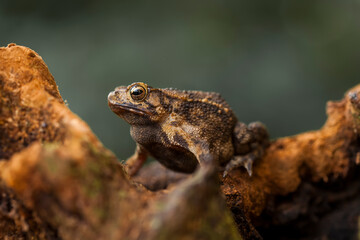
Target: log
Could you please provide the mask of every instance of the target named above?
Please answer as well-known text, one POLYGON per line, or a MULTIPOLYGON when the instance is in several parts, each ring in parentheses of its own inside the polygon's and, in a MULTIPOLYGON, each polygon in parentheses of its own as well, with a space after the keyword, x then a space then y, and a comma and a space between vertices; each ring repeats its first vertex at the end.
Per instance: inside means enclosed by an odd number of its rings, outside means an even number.
POLYGON ((264 238, 291 239, 310 239, 327 237, 333 239, 356 239, 359 233, 360 199, 360 161, 359 144, 360 118, 360 85, 348 91, 343 100, 327 103, 328 120, 320 130, 273 140, 262 158, 256 162, 252 178, 242 169, 234 169, 224 179, 215 167, 203 167, 191 175, 175 173, 161 166, 156 162, 142 169, 138 175, 132 178, 128 176, 123 166, 116 158, 97 138, 86 123, 69 110, 61 97, 55 81, 41 57, 31 49, 13 44, 0 48, 0 229, 0 238, 15 239, 234 239, 260 239, 264 238))

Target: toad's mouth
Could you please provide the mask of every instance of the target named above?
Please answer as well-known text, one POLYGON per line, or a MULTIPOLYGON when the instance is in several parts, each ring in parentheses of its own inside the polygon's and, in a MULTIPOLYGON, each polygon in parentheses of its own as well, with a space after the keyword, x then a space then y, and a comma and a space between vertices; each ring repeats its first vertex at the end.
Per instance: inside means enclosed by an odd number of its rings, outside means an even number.
POLYGON ((147 115, 149 116, 154 115, 151 112, 143 109, 137 108, 137 107, 125 104, 115 103, 111 103, 109 100, 109 105, 112 111, 118 114, 127 113, 125 112, 130 112, 141 115, 147 115))

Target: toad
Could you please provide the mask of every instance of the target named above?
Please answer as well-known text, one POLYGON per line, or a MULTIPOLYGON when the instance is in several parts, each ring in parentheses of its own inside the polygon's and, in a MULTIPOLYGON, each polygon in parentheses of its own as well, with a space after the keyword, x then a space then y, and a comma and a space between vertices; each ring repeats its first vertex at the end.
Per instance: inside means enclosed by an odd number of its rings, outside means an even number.
POLYGON ((190 173, 194 172, 197 167, 207 164, 218 164, 224 168, 224 176, 233 169, 243 165, 251 177, 253 162, 262 156, 269 142, 268 132, 261 122, 254 122, 247 125, 238 121, 234 113, 228 104, 217 92, 185 91, 169 88, 161 89, 151 87, 140 81, 127 86, 120 86, 108 94, 108 105, 113 112, 130 124, 130 134, 137 144, 135 153, 127 160, 126 164, 129 175, 135 175, 144 163, 148 156, 152 156, 166 167, 175 171, 190 173))

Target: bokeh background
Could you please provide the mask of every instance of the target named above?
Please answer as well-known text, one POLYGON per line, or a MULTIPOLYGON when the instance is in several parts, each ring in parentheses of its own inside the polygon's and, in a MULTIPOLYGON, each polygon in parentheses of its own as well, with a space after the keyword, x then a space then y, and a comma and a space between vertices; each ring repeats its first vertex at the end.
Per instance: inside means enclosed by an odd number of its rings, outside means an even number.
POLYGON ((119 85, 127 85, 136 81, 143 81, 155 87, 167 87, 220 92, 230 104, 240 120, 248 123, 257 119, 266 124, 273 138, 289 135, 320 128, 326 119, 325 108, 326 101, 340 99, 345 91, 359 82, 360 46, 360 1, 304 0, 293 1, 285 0, 224 1, 220 0, 196 1, 149 1, 83 0, 79 1, 71 0, 54 1, 44 0, 0 0, 0 45, 4 46, 12 42, 32 48, 42 56, 56 80, 62 96, 66 99, 71 109, 87 122, 103 143, 121 159, 125 159, 132 154, 135 146, 129 134, 129 126, 110 111, 107 105, 107 93, 119 85))

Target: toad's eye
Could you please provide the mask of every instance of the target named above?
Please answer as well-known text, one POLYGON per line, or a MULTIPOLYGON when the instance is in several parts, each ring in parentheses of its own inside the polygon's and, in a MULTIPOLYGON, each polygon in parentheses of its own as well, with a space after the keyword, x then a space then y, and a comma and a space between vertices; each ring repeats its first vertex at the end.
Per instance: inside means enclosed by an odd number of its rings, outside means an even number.
POLYGON ((132 99, 136 101, 140 101, 144 100, 147 95, 147 90, 142 86, 138 85, 134 85, 130 90, 130 95, 132 99))

